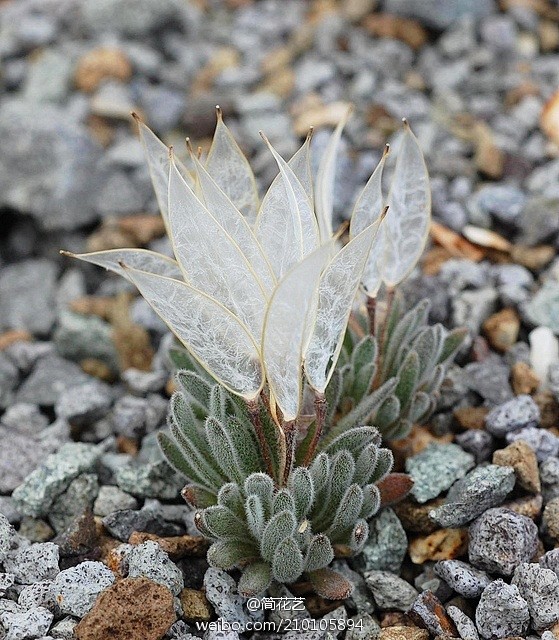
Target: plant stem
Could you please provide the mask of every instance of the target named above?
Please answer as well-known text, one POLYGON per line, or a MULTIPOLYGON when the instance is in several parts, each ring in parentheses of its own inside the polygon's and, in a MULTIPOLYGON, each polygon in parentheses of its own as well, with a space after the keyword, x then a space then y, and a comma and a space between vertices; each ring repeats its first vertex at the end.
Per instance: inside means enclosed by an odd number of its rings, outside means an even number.
POLYGON ((375 332, 376 308, 376 298, 367 297, 367 311, 369 319, 369 331, 371 336, 375 336, 375 332))
POLYGON ((283 428, 286 441, 286 463, 283 472, 282 484, 285 486, 293 467, 295 456, 295 452, 298 428, 297 419, 285 423, 283 428))
POLYGON ((255 430, 268 475, 272 478, 274 478, 274 471, 270 454, 269 444, 266 440, 260 416, 260 408, 258 400, 246 401, 252 424, 255 430))
POLYGON ((319 392, 315 392, 315 396, 314 403, 316 419, 316 425, 312 440, 307 451, 303 464, 303 466, 309 466, 313 458, 322 434, 326 417, 327 405, 326 399, 324 394, 319 392))
POLYGON ((384 350, 389 319, 395 294, 395 288, 391 288, 387 290, 386 299, 386 308, 382 328, 380 332, 376 357, 377 359, 377 371, 372 386, 373 390, 377 389, 382 378, 382 370, 384 358, 384 350))

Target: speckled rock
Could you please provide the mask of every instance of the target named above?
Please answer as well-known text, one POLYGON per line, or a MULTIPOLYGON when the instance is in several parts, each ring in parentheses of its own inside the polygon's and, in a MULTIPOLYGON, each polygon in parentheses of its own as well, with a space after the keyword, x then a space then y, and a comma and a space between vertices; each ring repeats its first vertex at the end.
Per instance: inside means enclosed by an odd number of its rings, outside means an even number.
POLYGON ((64 613, 79 617, 85 616, 91 609, 100 593, 105 589, 113 584, 115 580, 114 574, 101 562, 87 561, 60 572, 52 584, 51 591, 60 609, 64 613))
POLYGON ((547 430, 534 427, 526 427, 517 431, 509 432, 506 437, 506 442, 511 443, 520 440, 525 440, 534 451, 539 462, 543 462, 549 458, 557 456, 559 452, 559 438, 547 430))
POLYGON ((148 541, 133 548, 127 556, 128 570, 128 577, 138 577, 142 576, 167 587, 174 595, 178 595, 184 587, 184 581, 182 573, 178 568, 169 558, 168 554, 164 552, 158 544, 152 541, 148 541))
POLYGON ((0 611, 0 623, 6 630, 6 640, 21 640, 35 638, 40 638, 46 635, 54 617, 53 613, 43 607, 35 607, 24 611, 18 612, 0 611))
POLYGON ((204 587, 207 598, 213 606, 217 615, 231 622, 237 622, 242 625, 249 621, 250 617, 245 611, 243 607, 244 599, 238 594, 235 581, 224 570, 213 568, 208 568, 204 577, 204 587))
POLYGON ((559 578, 554 571, 544 568, 538 564, 532 564, 524 563, 517 567, 512 580, 512 584, 516 585, 521 595, 527 601, 533 628, 541 630, 549 627, 559 621, 559 578))
POLYGON ((81 515, 86 509, 90 509, 99 490, 99 485, 96 474, 90 474, 86 473, 80 475, 71 482, 67 490, 56 499, 50 509, 49 514, 49 521, 57 533, 61 533, 69 527, 75 518, 81 515))
POLYGON ((136 498, 117 487, 112 485, 106 485, 100 487, 93 506, 93 511, 95 515, 102 517, 106 516, 116 511, 127 510, 132 510, 138 507, 138 502, 136 498))
POLYGON ((422 503, 434 498, 451 487, 455 481, 465 476, 467 472, 475 464, 474 457, 470 454, 464 452, 462 448, 454 444, 446 444, 432 443, 420 453, 406 460, 406 470, 414 480, 414 485, 411 492, 417 502, 422 503))
POLYGON ((490 458, 494 446, 493 444, 494 438, 487 431, 475 429, 477 430, 469 430, 455 436, 455 442, 463 449, 474 456, 477 464, 486 461, 490 458))
POLYGON ((490 584, 483 592, 476 610, 476 625, 482 637, 488 639, 497 639, 512 636, 522 636, 529 630, 530 616, 527 602, 520 594, 518 588, 514 585, 509 585, 499 579, 490 584))
POLYGON ((503 508, 495 508, 487 511, 471 525, 470 530, 469 561, 478 568, 502 575, 508 576, 512 575, 516 567, 532 558, 538 545, 538 531, 534 522, 530 519, 503 508))
POLYGON ((78 426, 82 426, 90 424, 106 415, 109 410, 112 403, 112 392, 109 386, 97 380, 92 380, 65 390, 60 394, 55 404, 55 412, 57 417, 66 419, 72 424, 78 426))
POLYGON ((434 567, 434 572, 446 582, 454 591, 463 596, 469 598, 477 598, 492 580, 485 571, 479 570, 464 562, 459 560, 452 559, 437 562, 434 567))
POLYGON ((466 524, 490 508, 501 504, 513 488, 515 483, 514 470, 510 467, 502 467, 495 465, 489 465, 482 467, 477 467, 452 486, 447 496, 446 503, 430 512, 430 517, 444 527, 456 527, 466 524))
POLYGON ((359 614, 349 619, 348 629, 346 632, 345 640, 375 640, 378 638, 381 631, 379 624, 370 614, 364 613, 366 614, 359 614))
POLYGON ((55 454, 50 454, 43 465, 31 473, 25 480, 13 493, 17 508, 24 514, 36 517, 46 515, 55 499, 66 489, 74 478, 83 473, 91 470, 101 453, 96 447, 82 443, 67 443, 55 454))
POLYGON ((539 558, 539 564, 543 567, 551 570, 555 572, 559 578, 559 548, 555 548, 547 552, 539 558))
POLYGON ((114 638, 126 638, 130 640, 160 640, 176 619, 172 593, 165 587, 144 578, 125 578, 108 587, 98 598, 92 610, 80 621, 75 630, 76 640, 110 640, 114 638))
POLYGON ((417 590, 404 580, 396 575, 386 571, 369 571, 363 574, 367 584, 372 593, 378 607, 383 610, 396 609, 400 611, 407 611, 418 595, 417 590))
POLYGON ((485 423, 487 431, 498 437, 503 437, 508 433, 526 427, 532 427, 538 425, 540 418, 540 412, 538 407, 530 395, 520 395, 494 408, 486 417, 485 423))
POLYGON ((138 465, 128 465, 117 470, 116 475, 116 480, 118 485, 122 490, 135 496, 144 498, 148 497, 164 499, 172 499, 177 497, 184 484, 184 480, 178 476, 164 460, 138 465))
POLYGON ((370 523, 370 536, 363 549, 361 557, 364 570, 384 570, 398 573, 407 550, 408 543, 406 534, 399 519, 391 508, 385 508, 370 523))
POLYGON ((469 616, 468 616, 456 606, 451 605, 447 607, 447 613, 454 623, 462 640, 478 640, 479 636, 475 625, 469 616))
POLYGON ((0 598, 4 596, 6 592, 15 582, 15 575, 12 573, 0 573, 0 598))
POLYGON ((137 531, 156 534, 162 536, 171 536, 180 535, 184 529, 172 523, 167 522, 159 512, 145 508, 138 511, 131 509, 113 512, 103 518, 103 525, 112 536, 123 542, 127 542, 133 532, 137 531))
POLYGON ((37 607, 43 607, 56 614, 59 613, 56 601, 51 591, 52 581, 47 580, 45 581, 39 582, 27 585, 20 591, 18 598, 18 604, 26 609, 37 607))
POLYGON ((555 498, 547 503, 544 509, 543 516, 543 521, 546 531, 556 542, 559 541, 559 498, 555 498))
POLYGON ((58 546, 49 541, 44 543, 37 543, 22 547, 18 550, 9 554, 4 561, 4 568, 6 571, 14 574, 16 582, 20 584, 29 584, 54 579, 59 572, 59 551, 58 546))

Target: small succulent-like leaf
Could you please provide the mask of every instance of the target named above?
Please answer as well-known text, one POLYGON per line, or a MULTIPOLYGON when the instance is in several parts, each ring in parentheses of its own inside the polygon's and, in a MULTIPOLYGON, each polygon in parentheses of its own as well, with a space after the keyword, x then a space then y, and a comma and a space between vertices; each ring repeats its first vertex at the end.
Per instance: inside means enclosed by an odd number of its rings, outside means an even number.
POLYGON ((318 170, 316 182, 315 201, 315 205, 320 233, 321 242, 324 243, 328 241, 332 235, 333 224, 332 220, 333 214, 333 194, 336 175, 336 164, 337 154, 342 132, 345 125, 350 114, 350 108, 339 123, 333 133, 321 159, 318 170))
POLYGON ((393 393, 399 381, 398 378, 391 378, 371 394, 367 396, 353 409, 337 423, 335 428, 331 429, 326 438, 330 439, 350 428, 367 423, 369 418, 373 413, 384 401, 388 397, 393 393))
POLYGON ((395 372, 393 368, 402 347, 407 345, 410 339, 424 323, 424 314, 428 313, 429 305, 428 300, 423 300, 417 305, 403 316, 395 325, 390 333, 387 332, 387 336, 384 354, 382 371, 384 376, 388 377, 388 371, 392 376, 395 372))
POLYGON ((205 527, 217 538, 223 539, 234 538, 243 540, 248 538, 248 534, 247 525, 231 511, 222 505, 216 505, 204 509, 202 513, 202 517, 205 527))
POLYGON ((303 570, 303 556, 296 541, 291 537, 287 537, 280 542, 274 552, 272 563, 272 573, 275 579, 281 583, 290 583, 295 581, 301 574, 303 570))
POLYGON ((255 495, 251 495, 246 499, 245 506, 245 513, 248 526, 254 538, 258 540, 261 538, 265 523, 265 515, 261 500, 255 495))
POLYGON ((347 450, 356 460, 365 447, 371 442, 379 446, 381 439, 378 430, 374 427, 363 426, 350 429, 333 440, 324 449, 325 454, 332 455, 342 450, 347 450))
POLYGON ((310 340, 304 355, 304 364, 307 378, 314 389, 321 393, 325 391, 338 359, 352 306, 378 225, 371 225, 354 238, 340 251, 332 259, 321 276, 318 288, 318 298, 317 309, 310 340))
POLYGON ((201 509, 217 504, 217 497, 215 493, 195 484, 187 484, 181 491, 181 495, 185 501, 196 508, 201 509))
MULTIPOLYGON (((182 449, 164 432, 159 432, 157 436, 160 448, 167 461, 173 469, 190 481, 200 482, 201 478, 195 469, 191 467, 182 449)), ((207 488, 213 488, 212 484, 208 487, 205 483, 201 483, 207 488)))
POLYGON ((393 394, 400 400, 400 410, 407 409, 413 398, 413 395, 419 379, 421 366, 420 357, 416 351, 412 350, 408 354, 399 371, 399 382, 393 394))
POLYGON ((419 374, 419 380, 423 380, 426 373, 429 372, 438 360, 443 347, 444 337, 444 330, 442 325, 438 324, 427 328, 417 336, 413 343, 413 348, 418 354, 420 363, 419 374))
POLYGON ((399 418, 401 406, 400 400, 394 395, 387 398, 376 413, 373 420, 383 432, 388 428, 399 418))
POLYGON ((191 371, 200 375, 205 379, 213 382, 214 378, 208 373, 208 371, 201 366, 182 345, 172 346, 169 350, 168 355, 171 365, 177 370, 186 370, 191 371))
MULTIPOLYGON (((182 388, 185 394, 190 409, 195 412, 196 416, 201 419, 207 418, 208 412, 212 385, 200 375, 190 371, 179 371, 176 375, 176 379, 178 383, 182 388)), ((186 412, 186 409, 179 406, 185 403, 176 398, 176 408, 179 412, 182 411, 186 412)))
POLYGON ((247 330, 233 314, 220 304, 205 294, 179 281, 132 269, 127 269, 130 277, 142 295, 179 339, 208 371, 217 380, 232 392, 249 399, 256 398, 263 384, 263 372, 258 349, 247 330), (183 311, 188 308, 188 315, 183 311))
POLYGON ((377 482, 383 479, 391 470, 393 466, 394 462, 394 458, 393 454, 391 450, 384 448, 378 450, 377 464, 371 478, 370 482, 377 482))
POLYGON ((329 458, 325 453, 321 453, 317 456, 316 456, 309 469, 313 484, 315 493, 315 497, 326 485, 330 474, 330 463, 329 458))
POLYGON ((241 213, 246 217, 249 224, 253 223, 256 217, 259 202, 256 182, 251 168, 249 164, 234 138, 224 123, 220 109, 217 110, 218 119, 212 143, 206 163, 206 170, 221 189, 241 213))
POLYGON ((387 199, 388 211, 385 221, 386 229, 386 261, 383 271, 383 279, 388 287, 393 287, 403 280, 411 271, 422 253, 430 226, 431 206, 431 198, 427 168, 418 142, 406 122, 392 181, 387 199))
POLYGON ((274 515, 280 513, 284 511, 289 511, 295 514, 295 504, 294 499, 291 492, 288 489, 284 488, 276 492, 273 499, 272 512, 274 515))
POLYGON ((206 430, 207 438, 213 454, 213 459, 226 477, 232 482, 242 483, 245 477, 242 470, 239 465, 234 446, 227 431, 218 421, 213 418, 206 419, 206 430))
POLYGON ((355 554, 361 551, 366 543, 369 536, 369 526, 365 519, 361 519, 356 522, 349 537, 348 543, 350 548, 353 552, 355 554))
POLYGON ((362 486, 366 484, 376 466, 379 448, 377 444, 372 443, 366 446, 356 459, 356 462, 354 476, 354 481, 362 486))
POLYGON ((254 473, 247 477, 244 483, 244 489, 247 496, 254 495, 258 496, 262 504, 267 519, 271 516, 272 510, 272 503, 274 488, 273 480, 267 474, 259 472, 261 473, 254 473))
POLYGON ((328 537, 324 534, 316 534, 311 540, 304 561, 304 570, 307 572, 315 571, 328 566, 334 558, 334 551, 331 543, 328 537))
POLYGON ((452 359, 464 341, 469 331, 465 328, 455 328, 446 335, 441 352, 437 360, 437 364, 445 363, 452 359))
POLYGON ((410 420, 413 422, 419 422, 425 415, 429 411, 431 400, 430 396, 426 393, 421 391, 415 393, 409 411, 410 420))
POLYGON ((216 384, 211 387, 209 402, 209 415, 216 418, 221 422, 225 422, 227 415, 227 392, 221 385, 216 384))
POLYGON ((219 540, 213 543, 209 549, 207 555, 207 560, 210 566, 220 568, 225 570, 229 570, 237 566, 241 566, 247 563, 258 559, 258 551, 255 545, 247 540, 231 539, 233 540, 219 540))
POLYGON ((377 513, 381 505, 381 496, 380 491, 375 484, 368 484, 363 487, 363 503, 360 515, 361 519, 367 520, 377 513))
POLYGON ((328 259, 331 246, 327 244, 309 255, 290 270, 278 284, 272 295, 266 314, 262 345, 262 358, 265 364, 267 377, 271 393, 282 412, 285 421, 294 420, 299 414, 302 392, 302 383, 301 368, 303 351, 308 335, 308 318, 318 286, 319 277, 328 259))
POLYGON ((262 562, 255 562, 245 568, 239 580, 237 588, 240 595, 246 598, 259 595, 265 591, 270 585, 272 581, 272 574, 270 564, 262 562))
POLYGON ((183 179, 175 166, 172 162, 169 177, 169 220, 173 250, 186 279, 196 288, 203 291, 228 309, 244 324, 256 341, 260 340, 267 299, 267 295, 261 283, 244 253, 227 232, 203 205, 183 179))
POLYGON ((412 478, 408 474, 402 473, 391 473, 377 483, 377 488, 380 493, 380 501, 382 507, 390 506, 405 498, 413 486, 414 482, 412 478))
POLYGON ((314 497, 314 487, 310 471, 304 467, 297 467, 289 477, 288 484, 294 498, 296 518, 299 520, 307 515, 313 503, 314 497))
POLYGON ((295 533, 296 525, 296 521, 293 512, 289 511, 284 511, 274 515, 269 521, 264 530, 260 542, 261 554, 264 560, 271 562, 274 556, 275 551, 280 543, 285 539, 291 536, 295 533))
POLYGON ((242 493, 238 485, 234 483, 226 483, 220 489, 217 498, 218 504, 227 508, 236 515, 240 519, 244 518, 245 513, 244 510, 244 501, 242 493))
POLYGON ((259 471, 263 468, 263 463, 257 439, 252 425, 234 417, 230 417, 227 424, 226 433, 232 445, 236 463, 241 470, 243 480, 251 474, 259 471))
POLYGON ((309 578, 316 593, 324 598, 332 600, 343 600, 350 596, 353 590, 353 585, 342 575, 328 568, 308 572, 309 578))
POLYGON ((255 225, 255 233, 279 281, 291 268, 305 256, 317 249, 319 245, 319 234, 317 222, 307 193, 290 167, 275 150, 266 138, 264 138, 278 165, 279 173, 264 197, 255 225))
POLYGON ((335 516, 331 525, 327 533, 333 541, 339 541, 351 528, 360 515, 363 504, 363 492, 360 486, 356 484, 352 484, 345 492, 341 501, 337 508, 335 516))

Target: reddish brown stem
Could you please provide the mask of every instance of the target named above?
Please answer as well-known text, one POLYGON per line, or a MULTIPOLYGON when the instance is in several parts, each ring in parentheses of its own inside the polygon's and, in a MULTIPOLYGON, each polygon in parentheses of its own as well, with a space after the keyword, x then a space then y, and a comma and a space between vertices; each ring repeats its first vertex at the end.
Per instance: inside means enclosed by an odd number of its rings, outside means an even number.
POLYGON ((369 331, 371 336, 375 336, 375 332, 376 326, 375 328, 376 314, 376 298, 367 297, 367 310, 369 321, 369 331))
POLYGON ((316 391, 314 402, 316 421, 316 427, 310 444, 303 463, 303 466, 309 466, 314 456, 322 434, 326 417, 327 405, 326 399, 324 394, 316 391))
POLYGON ((286 485, 294 464, 296 443, 298 428, 297 419, 285 423, 283 428, 286 442, 286 462, 283 474, 282 482, 284 486, 286 485))
POLYGON ((251 401, 247 401, 247 406, 252 424, 255 430, 268 475, 272 478, 274 478, 274 471, 271 458, 269 446, 266 440, 260 416, 260 409, 258 400, 253 400, 251 401))

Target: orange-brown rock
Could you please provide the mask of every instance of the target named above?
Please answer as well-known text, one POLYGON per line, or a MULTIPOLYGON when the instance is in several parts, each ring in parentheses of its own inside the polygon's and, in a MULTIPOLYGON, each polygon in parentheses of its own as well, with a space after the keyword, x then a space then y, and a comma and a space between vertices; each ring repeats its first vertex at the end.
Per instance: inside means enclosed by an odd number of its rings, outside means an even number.
POLYGON ((540 116, 540 127, 544 132, 554 143, 559 145, 559 91, 556 91, 551 97, 545 105, 540 116))
POLYGON ((483 324, 483 330, 491 346, 497 350, 503 352, 517 342, 520 326, 520 320, 515 310, 510 308, 506 308, 490 316, 483 324))
POLYGON ((375 13, 366 17, 363 21, 363 25, 368 32, 377 37, 389 38, 401 40, 414 49, 419 49, 428 40, 427 32, 419 22, 391 14, 375 13))
POLYGON ((163 219, 160 215, 144 214, 137 214, 129 216, 124 216, 118 219, 118 226, 123 232, 131 237, 136 244, 141 245, 145 245, 157 238, 162 237, 165 233, 165 227, 163 219))
POLYGON ((463 554, 467 549, 468 535, 466 529, 440 529, 426 536, 419 537, 411 541, 408 548, 410 557, 415 564, 422 564, 428 560, 443 560, 456 558, 463 554))
POLYGON ((32 335, 25 330, 10 330, 0 334, 0 351, 4 350, 12 344, 19 341, 27 341, 27 342, 32 340, 32 335))
POLYGON ((80 361, 80 366, 85 373, 87 374, 108 382, 113 381, 115 377, 113 370, 104 362, 96 358, 87 358, 80 361))
POLYGON ((183 617, 185 621, 191 624, 197 622, 210 621, 213 615, 213 608, 203 592, 195 589, 188 588, 184 588, 179 595, 183 611, 183 617))
POLYGON ((538 494, 541 490, 538 463, 534 450, 530 447, 528 443, 522 440, 517 440, 503 449, 495 451, 493 458, 493 464, 501 466, 508 466, 514 469, 518 484, 529 492, 538 494))
POLYGON ((425 629, 421 629, 417 627, 394 626, 385 628, 380 630, 379 640, 429 640, 429 634, 425 629))
POLYGON ((515 395, 528 394, 532 394, 537 390, 540 384, 540 380, 532 368, 524 362, 516 362, 511 368, 511 385, 515 394, 515 395))
POLYGON ((485 424, 485 418, 489 412, 488 408, 480 406, 481 407, 461 407, 453 411, 453 415, 460 427, 467 430, 474 429, 483 429, 485 424))
POLYGON ((128 543, 134 545, 139 545, 149 540, 158 543, 173 561, 187 556, 205 557, 210 544, 209 540, 201 536, 184 535, 180 536, 160 537, 154 534, 143 532, 133 532, 130 537, 128 543))
POLYGON ((516 245, 512 247, 510 254, 512 261, 534 271, 538 271, 548 265, 554 258, 556 254, 554 246, 548 245, 543 245, 532 247, 528 247, 516 245))
POLYGON ((77 65, 74 77, 75 84, 78 89, 85 92, 92 92, 96 90, 104 79, 114 79, 126 82, 129 80, 132 74, 132 67, 128 58, 121 49, 113 47, 99 47, 90 51, 80 58, 77 65))
POLYGON ((118 581, 101 593, 92 609, 80 622, 75 629, 76 640, 160 640, 176 619, 172 594, 168 588, 145 578, 128 578, 118 581))
POLYGON ((394 627, 412 627, 416 628, 416 626, 408 617, 404 612, 396 611, 388 611, 380 613, 379 618, 379 624, 381 628, 394 627))
POLYGON ((439 525, 431 520, 428 513, 444 503, 444 499, 440 498, 428 502, 424 504, 418 504, 413 500, 408 498, 392 507, 394 511, 400 520, 405 530, 414 533, 429 534, 437 530, 439 525))
POLYGON ((504 503, 503 503, 502 507, 510 510, 516 513, 530 518, 534 520, 540 516, 543 503, 543 499, 541 495, 531 495, 515 499, 504 503))
POLYGON ((533 398, 540 411, 540 423, 542 428, 549 429, 559 426, 559 404, 552 393, 548 390, 544 390, 534 395, 533 398))

